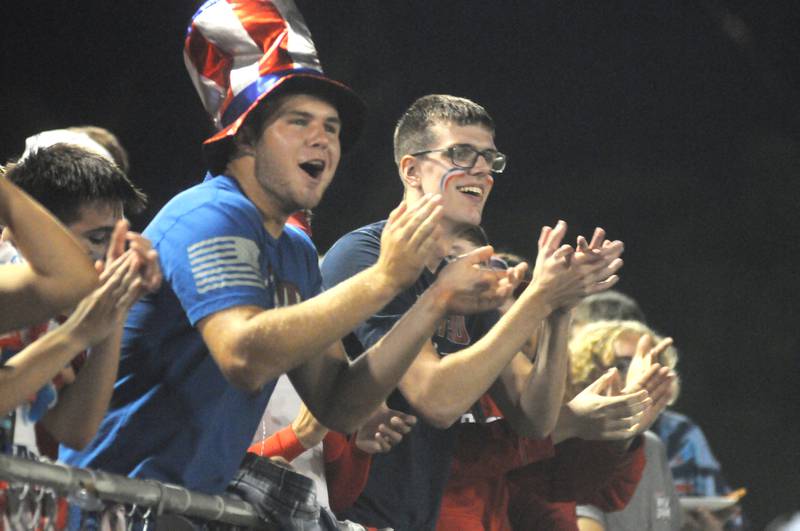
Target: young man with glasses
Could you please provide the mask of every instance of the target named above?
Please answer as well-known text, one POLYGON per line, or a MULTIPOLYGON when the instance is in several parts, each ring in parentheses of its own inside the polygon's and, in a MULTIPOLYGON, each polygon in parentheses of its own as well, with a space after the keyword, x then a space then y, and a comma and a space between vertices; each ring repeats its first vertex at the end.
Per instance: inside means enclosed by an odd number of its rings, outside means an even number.
MULTIPOLYGON (((606 289, 616 283, 623 243, 606 241, 599 230, 590 244, 580 237, 577 249, 562 243, 567 224, 562 222, 542 230, 533 281, 503 318, 495 310, 496 301, 462 300, 426 342, 388 401, 389 407, 417 415, 421 421, 395 450, 374 460, 366 488, 353 507, 340 515, 370 526, 415 530, 434 529, 453 448, 455 432, 453 425, 485 392, 490 391, 516 429, 523 434, 542 438, 552 431, 563 396, 564 380, 566 353, 532 367, 519 351, 546 318, 550 324, 550 341, 565 341, 568 325, 568 309, 585 295, 606 289)), ((494 183, 492 175, 505 169, 505 156, 495 148, 493 121, 484 108, 469 100, 445 95, 431 95, 418 99, 401 117, 394 134, 395 157, 407 201, 415 201, 429 193, 442 194, 442 215, 438 225, 446 251, 464 227, 480 224, 485 203, 494 183)), ((385 220, 349 233, 332 247, 322 265, 323 285, 329 288, 371 266, 379 255, 385 220)), ((366 348, 382 338, 436 278, 446 252, 431 259, 415 284, 354 330, 354 342, 366 348)), ((469 253, 488 263, 493 250, 487 246, 469 253)), ((517 280, 528 266, 521 264, 509 272, 517 280)))

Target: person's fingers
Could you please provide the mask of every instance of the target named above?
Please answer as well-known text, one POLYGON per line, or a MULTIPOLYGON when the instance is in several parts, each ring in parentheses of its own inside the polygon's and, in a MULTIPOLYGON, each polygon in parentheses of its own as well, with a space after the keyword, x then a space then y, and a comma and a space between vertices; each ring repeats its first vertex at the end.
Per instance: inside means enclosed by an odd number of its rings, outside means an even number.
POLYGON ((552 257, 559 260, 563 259, 567 259, 574 253, 574 249, 569 245, 566 244, 561 246, 556 250, 555 250, 552 257))
POLYGON ((396 430, 404 434, 410 432, 412 428, 416 423, 416 417, 409 415, 402 414, 400 415, 393 415, 389 422, 391 428, 396 430))
POLYGON ((106 261, 110 262, 116 259, 125 252, 126 237, 129 230, 129 222, 125 219, 121 219, 116 222, 110 238, 109 245, 106 254, 106 261))
POLYGON ((619 275, 613 275, 600 282, 597 282, 589 286, 586 290, 586 294, 589 295, 601 292, 609 289, 615 285, 619 280, 619 275))
POLYGON ((660 359, 660 355, 668 348, 673 344, 673 340, 670 336, 662 339, 660 342, 650 349, 654 359, 660 359))
POLYGON ((154 292, 159 288, 163 280, 163 276, 160 265, 157 251, 151 249, 147 254, 146 261, 146 265, 144 275, 144 287, 149 291, 154 292))
POLYGON ((141 295, 145 291, 142 285, 142 281, 141 277, 137 276, 130 285, 129 289, 124 292, 117 302, 116 307, 123 311, 127 312, 141 295))
POLYGON ((644 410, 652 404, 652 400, 646 391, 642 390, 635 393, 627 395, 622 395, 615 397, 609 397, 610 402, 607 407, 609 414, 618 417, 626 417, 634 415, 640 411, 644 410))
POLYGON ((635 354, 643 356, 650 351, 653 347, 654 341, 653 337, 649 334, 643 334, 637 342, 635 354))
POLYGON ((587 390, 595 394, 604 395, 611 383, 611 381, 615 372, 618 372, 616 368, 614 368, 607 371, 588 386, 587 390))
POLYGON ((540 235, 538 241, 538 249, 541 250, 544 248, 547 243, 549 236, 553 229, 549 226, 543 226, 540 232, 540 235))
POLYGON ((459 262, 463 261, 464 264, 475 265, 479 265, 488 261, 494 255, 494 250, 492 246, 487 245, 475 249, 458 257, 459 262))
POLYGON ((433 196, 426 195, 424 198, 413 205, 397 220, 403 222, 402 226, 398 228, 398 232, 404 240, 409 240, 418 229, 431 215, 434 209, 439 206, 441 197, 438 194, 433 196))
MULTIPOLYGON (((101 287, 106 284, 120 272, 120 270, 127 268, 133 259, 133 252, 127 251, 109 263, 106 263, 103 272, 100 276, 101 287)), ((121 276, 115 281, 118 282, 121 280, 121 276)))
POLYGON ((114 289, 111 295, 114 299, 115 303, 121 299, 125 293, 129 291, 131 285, 135 279, 138 280, 137 286, 141 287, 141 278, 138 272, 136 255, 132 254, 123 266, 114 274, 121 276, 114 289))
POLYGON ((620 372, 615 367, 610 380, 610 384, 607 390, 607 396, 616 396, 620 394, 623 386, 622 383, 622 378, 620 372))
POLYGON ((416 228, 411 235, 409 242, 411 248, 417 250, 428 249, 434 242, 429 241, 436 228, 438 227, 442 212, 442 205, 437 205, 431 209, 429 214, 416 228))
POLYGON ((556 225, 548 235, 545 247, 548 251, 553 252, 560 247, 567 231, 567 224, 563 220, 559 220, 556 225))
POLYGON ((378 428, 378 432, 389 442, 393 445, 399 443, 403 438, 403 433, 393 429, 388 426, 384 424, 380 424, 378 428))
POLYGON ((406 210, 408 206, 407 202, 404 199, 400 204, 391 211, 387 220, 387 225, 392 226, 396 221, 406 210))
POLYGON ((605 230, 600 227, 596 227, 591 241, 589 244, 589 249, 601 249, 602 245, 605 240, 605 234, 606 236, 605 230))

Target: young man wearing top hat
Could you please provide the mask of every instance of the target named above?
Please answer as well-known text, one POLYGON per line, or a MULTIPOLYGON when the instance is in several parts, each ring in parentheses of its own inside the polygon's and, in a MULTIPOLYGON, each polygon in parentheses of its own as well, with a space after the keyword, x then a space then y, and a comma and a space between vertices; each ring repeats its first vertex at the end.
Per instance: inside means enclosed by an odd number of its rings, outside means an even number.
MULTIPOLYGON (((589 245, 581 236, 577 249, 561 244, 567 230, 564 221, 553 227, 543 228, 532 281, 502 318, 494 311, 467 314, 479 308, 465 306, 454 312, 423 343, 419 353, 387 402, 389 407, 418 416, 418 424, 392 452, 374 458, 366 487, 353 507, 339 514, 362 524, 404 531, 434 530, 454 445, 455 423, 485 392, 489 391, 519 434, 545 438, 553 429, 563 397, 566 363, 565 348, 540 350, 535 366, 519 351, 546 320, 552 342, 564 345, 569 323, 569 308, 587 294, 606 289, 616 283, 623 243, 606 241, 600 229, 589 245)), ((506 159, 495 147, 493 120, 483 107, 469 100, 447 95, 429 95, 416 100, 401 118, 395 130, 394 149, 406 201, 415 201, 429 193, 442 194, 442 217, 436 220, 447 250, 465 227, 478 224, 494 181, 492 174, 504 171, 506 159)), ((382 235, 389 225, 384 221, 363 227, 344 236, 327 253, 322 268, 325 289, 334 289, 370 268, 384 251, 382 235)), ((432 257, 415 284, 355 329, 355 337, 364 348, 381 342, 395 323, 405 318, 418 295, 435 281, 445 252, 432 257)), ((512 270, 524 272, 524 264, 512 270)))
POLYGON ((164 274, 163 289, 137 303, 127 320, 119 376, 108 413, 96 438, 84 452, 61 452, 66 463, 176 483, 207 493, 221 493, 239 468, 279 375, 287 372, 305 404, 325 426, 349 433, 382 402, 395 385, 456 296, 479 296, 496 302, 512 288, 465 260, 454 264, 385 339, 354 362, 348 362, 339 339, 414 281, 437 247, 440 198, 433 193, 401 205, 391 214, 378 262, 351 281, 321 294, 316 251, 305 233, 283 223, 295 211, 316 206, 334 175, 341 152, 354 142, 362 121, 363 104, 347 87, 324 76, 303 20, 290 2, 211 0, 202 5, 192 20, 185 43, 186 64, 205 105, 221 130, 204 144, 211 171, 203 182, 177 195, 157 215, 144 232, 159 253, 164 274))

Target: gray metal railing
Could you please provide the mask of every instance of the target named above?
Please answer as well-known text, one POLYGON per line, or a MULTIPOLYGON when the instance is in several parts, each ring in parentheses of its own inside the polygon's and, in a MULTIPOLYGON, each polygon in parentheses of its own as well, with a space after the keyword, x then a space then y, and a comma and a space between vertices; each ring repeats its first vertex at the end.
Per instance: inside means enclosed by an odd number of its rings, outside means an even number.
POLYGON ((149 507, 158 515, 168 513, 182 515, 247 527, 265 528, 251 505, 245 501, 221 495, 211 495, 190 491, 183 487, 151 480, 133 479, 96 470, 75 468, 56 463, 46 463, 0 454, 0 479, 12 483, 26 483, 49 488, 61 494, 79 494, 105 501, 135 505, 139 507, 149 507))

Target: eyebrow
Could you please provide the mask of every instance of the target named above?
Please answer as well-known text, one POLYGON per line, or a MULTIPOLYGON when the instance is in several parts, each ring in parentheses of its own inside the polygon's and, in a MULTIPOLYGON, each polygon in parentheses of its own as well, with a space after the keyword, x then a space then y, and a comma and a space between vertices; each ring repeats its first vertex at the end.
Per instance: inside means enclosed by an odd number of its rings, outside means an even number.
MULTIPOLYGON (((289 115, 311 119, 315 118, 314 114, 305 111, 295 110, 286 110, 284 114, 289 115)), ((335 116, 332 116, 325 118, 325 122, 334 124, 341 125, 341 121, 339 117, 335 116)))

